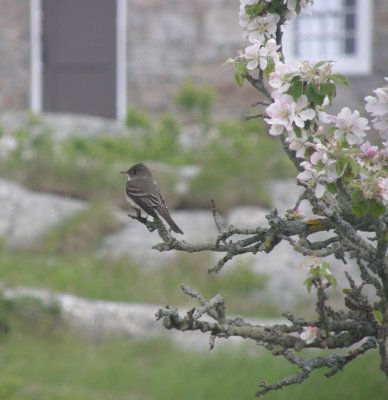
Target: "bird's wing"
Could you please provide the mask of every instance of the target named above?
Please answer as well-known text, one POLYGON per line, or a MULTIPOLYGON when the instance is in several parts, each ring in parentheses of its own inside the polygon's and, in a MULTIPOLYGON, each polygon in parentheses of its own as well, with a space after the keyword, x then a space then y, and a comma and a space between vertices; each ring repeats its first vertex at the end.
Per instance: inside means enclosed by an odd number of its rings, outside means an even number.
POLYGON ((130 198, 142 209, 148 214, 154 217, 156 216, 154 209, 159 206, 160 198, 158 192, 150 193, 145 193, 136 180, 130 181, 127 182, 126 189, 126 195, 130 198))

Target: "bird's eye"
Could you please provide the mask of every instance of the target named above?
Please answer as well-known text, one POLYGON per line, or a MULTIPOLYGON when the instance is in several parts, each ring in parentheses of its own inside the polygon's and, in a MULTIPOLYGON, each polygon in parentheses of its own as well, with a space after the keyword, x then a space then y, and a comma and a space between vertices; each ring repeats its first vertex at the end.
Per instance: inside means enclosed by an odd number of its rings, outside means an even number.
POLYGON ((134 175, 136 175, 136 170, 133 170, 132 173, 134 175))

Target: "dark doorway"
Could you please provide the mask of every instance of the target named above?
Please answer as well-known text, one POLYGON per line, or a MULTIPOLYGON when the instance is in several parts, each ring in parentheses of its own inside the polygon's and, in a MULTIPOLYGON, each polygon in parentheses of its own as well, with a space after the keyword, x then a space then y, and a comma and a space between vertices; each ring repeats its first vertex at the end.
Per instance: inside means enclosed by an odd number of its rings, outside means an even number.
POLYGON ((43 20, 42 24, 43 46, 43 110, 53 112, 64 112, 95 115, 110 118, 116 118, 116 22, 117 5, 115 0, 42 0, 42 6, 43 20))

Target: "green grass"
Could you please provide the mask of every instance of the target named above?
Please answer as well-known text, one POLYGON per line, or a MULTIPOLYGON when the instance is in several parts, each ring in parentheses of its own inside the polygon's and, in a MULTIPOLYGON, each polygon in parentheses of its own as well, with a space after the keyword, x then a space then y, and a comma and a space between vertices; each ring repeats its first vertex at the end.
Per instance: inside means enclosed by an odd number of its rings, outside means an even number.
POLYGON ((195 89, 192 84, 181 92, 180 106, 189 111, 197 110, 201 116, 197 124, 204 125, 201 140, 191 147, 183 146, 181 139, 183 127, 177 118, 169 114, 160 115, 158 119, 152 119, 146 113, 133 109, 129 110, 128 119, 129 130, 118 136, 109 133, 95 137, 72 136, 63 141, 56 140, 53 132, 49 131, 40 120, 31 118, 24 127, 13 133, 19 146, 6 157, 0 158, 0 176, 17 181, 31 189, 92 201, 104 201, 120 206, 125 204, 123 189, 125 181, 118 173, 138 161, 150 163, 167 200, 174 199, 174 203, 169 202, 171 208, 208 208, 211 199, 215 200, 222 211, 239 204, 270 205, 270 199, 266 185, 267 179, 294 176, 295 172, 283 151, 279 140, 269 136, 263 123, 257 120, 244 121, 232 120, 216 123, 211 119, 211 96, 206 88, 195 89), (196 165, 200 167, 200 175, 188 184, 188 193, 176 197, 175 188, 176 175, 171 171, 167 173, 157 163, 167 163, 175 166, 196 165))
MULTIPOLYGON (((180 349, 166 338, 142 340, 126 339, 92 340, 72 334, 60 317, 60 310, 53 308, 47 309, 36 300, 20 299, 16 301, 0 300, 0 315, 9 321, 9 333, 0 332, 0 398, 6 400, 129 400, 134 399, 159 400, 183 399, 187 400, 242 399, 253 399, 260 381, 276 381, 295 372, 295 368, 279 357, 274 357, 252 342, 244 342, 239 346, 222 346, 220 341, 216 341, 216 350, 200 352, 180 349)), ((329 379, 323 376, 324 371, 314 372, 307 382, 268 394, 265 398, 269 400, 294 400, 307 399, 322 400, 348 398, 354 400, 372 399, 377 400, 386 399, 388 394, 388 382, 378 368, 379 361, 378 354, 374 350, 346 366, 342 372, 329 379)), ((302 356, 309 357, 318 353, 306 351, 302 356)))
POLYGON ((93 299, 102 299, 114 301, 143 302, 163 304, 192 304, 190 299, 180 291, 180 284, 184 283, 201 291, 203 295, 209 298, 219 293, 223 294, 231 312, 267 316, 278 314, 277 309, 270 304, 257 301, 257 294, 264 288, 267 281, 266 276, 255 273, 245 264, 235 267, 228 272, 216 275, 209 275, 207 270, 215 264, 209 254, 190 254, 178 253, 170 263, 164 267, 148 269, 127 259, 115 260, 95 256, 104 235, 117 229, 118 225, 108 208, 102 204, 95 204, 81 211, 52 229, 43 237, 23 249, 10 249, 4 246, 0 249, 0 281, 7 286, 26 286, 49 289, 60 292, 65 292, 93 299))
POLYGON ((0 281, 8 287, 25 286, 50 289, 54 291, 65 292, 93 299, 102 299, 114 301, 143 302, 162 304, 179 304, 193 305, 193 301, 181 292, 179 284, 184 283, 195 289, 200 290, 203 295, 209 298, 220 292, 225 298, 229 312, 233 313, 268 316, 278 315, 277 309, 270 304, 257 301, 256 296, 266 283, 266 277, 253 272, 247 267, 242 266, 235 268, 229 273, 216 276, 208 275, 207 269, 211 264, 209 258, 205 255, 180 256, 167 266, 159 269, 143 269, 139 266, 124 260, 115 261, 102 259, 81 253, 61 256, 36 254, 26 251, 17 251, 5 250, 0 253, 0 281))
POLYGON ((89 253, 97 250, 100 243, 103 237, 118 230, 120 227, 110 208, 105 203, 95 203, 71 217, 65 220, 60 224, 49 230, 43 238, 37 240, 29 246, 32 252, 58 256, 67 254, 68 255, 79 253, 89 253))
POLYGON ((227 121, 220 123, 218 127, 219 135, 214 137, 209 144, 201 153, 199 157, 199 162, 203 167, 192 183, 192 192, 191 201, 201 203, 201 199, 214 199, 219 209, 226 210, 241 204, 252 204, 270 207, 271 200, 267 185, 267 181, 276 177, 290 177, 294 172, 294 168, 289 160, 284 156, 279 141, 265 134, 264 124, 257 120, 248 121, 227 121))
MULTIPOLYGON (((292 368, 279 358, 274 358, 253 344, 227 349, 221 348, 214 351, 198 352, 180 350, 164 339, 142 341, 126 340, 116 340, 108 342, 89 342, 64 334, 35 335, 30 332, 24 334, 19 331, 4 337, 0 345, 0 398, 6 400, 135 400, 160 400, 183 399, 188 400, 241 399, 253 399, 260 380, 273 381, 293 372, 292 368)), ((266 395, 267 400, 296 400, 307 399, 322 400, 348 398, 354 400, 374 399, 382 400, 388 397, 388 383, 378 368, 378 358, 376 352, 358 359, 333 378, 326 379, 321 372, 314 373, 308 382, 266 395)))

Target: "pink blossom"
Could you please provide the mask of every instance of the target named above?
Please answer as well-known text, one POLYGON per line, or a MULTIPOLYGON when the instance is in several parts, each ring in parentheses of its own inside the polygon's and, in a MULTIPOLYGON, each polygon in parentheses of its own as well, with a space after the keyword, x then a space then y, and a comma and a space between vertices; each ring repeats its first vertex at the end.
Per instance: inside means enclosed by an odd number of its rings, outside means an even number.
MULTIPOLYGON (((284 128, 289 131, 292 129, 292 124, 294 119, 295 113, 295 104, 291 96, 278 93, 274 93, 274 101, 271 105, 266 108, 266 114, 270 117, 264 120, 271 125, 275 125, 280 126, 284 128)), ((282 129, 278 134, 282 133, 282 129)))
POLYGON ((370 141, 367 141, 361 145, 360 148, 362 151, 363 155, 367 157, 368 158, 374 158, 378 153, 378 146, 373 146, 368 142, 370 141))
POLYGON ((310 344, 321 337, 321 329, 315 326, 309 326, 307 327, 303 327, 303 332, 299 335, 302 340, 306 342, 306 344, 310 344))
POLYGON ((369 121, 365 118, 361 117, 357 110, 352 113, 348 107, 344 107, 337 116, 329 116, 329 121, 334 122, 337 129, 334 132, 334 136, 336 140, 337 140, 345 136, 347 142, 351 145, 357 144, 361 144, 365 135, 366 137, 365 131, 370 129, 367 125, 369 121))
POLYGON ((293 128, 291 124, 295 123, 295 125, 301 128, 305 127, 305 122, 314 118, 315 112, 313 109, 307 108, 308 102, 307 96, 303 95, 298 99, 296 104, 290 95, 277 92, 273 92, 274 102, 266 108, 266 114, 270 117, 264 120, 271 125, 276 125, 279 127, 269 132, 273 135, 282 134, 284 130, 279 128, 282 127, 290 132, 293 128))

